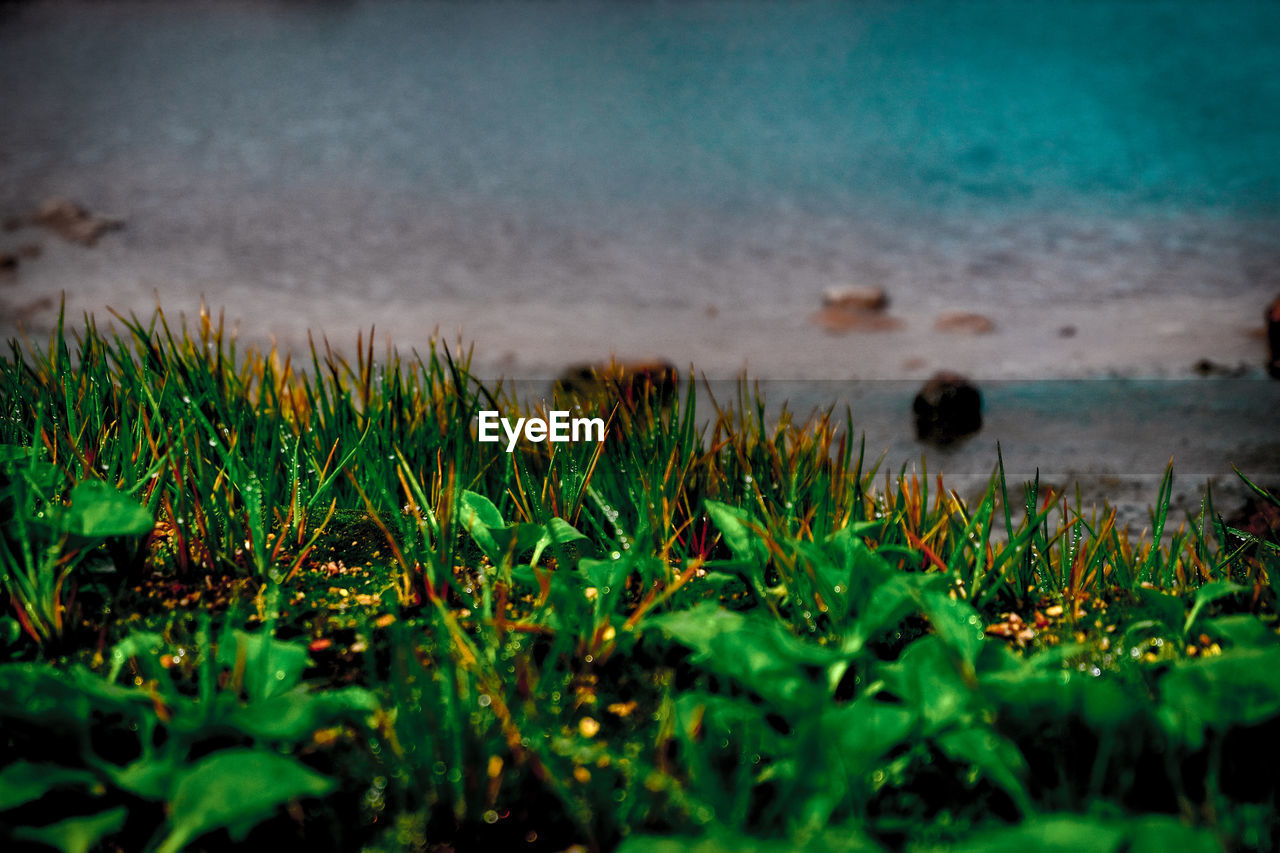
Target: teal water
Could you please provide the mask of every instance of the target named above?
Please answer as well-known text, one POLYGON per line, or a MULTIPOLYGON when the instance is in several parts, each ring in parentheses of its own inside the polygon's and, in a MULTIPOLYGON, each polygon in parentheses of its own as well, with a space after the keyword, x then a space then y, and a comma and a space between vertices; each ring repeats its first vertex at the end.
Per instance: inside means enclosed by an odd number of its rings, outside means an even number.
POLYGON ((141 290, 216 290, 225 283, 319 298, 356 288, 380 305, 433 297, 576 300, 682 308, 728 299, 744 304, 811 305, 824 286, 852 281, 885 284, 906 300, 944 295, 955 304, 1071 299, 1097 302, 1132 294, 1268 294, 1280 281, 1280 3, 1242 0, 1060 0, 1030 4, 1013 0, 817 0, 813 2, 519 2, 192 3, 20 4, 0 12, 0 205, 11 214, 57 192, 126 216, 133 246, 158 247, 141 290))

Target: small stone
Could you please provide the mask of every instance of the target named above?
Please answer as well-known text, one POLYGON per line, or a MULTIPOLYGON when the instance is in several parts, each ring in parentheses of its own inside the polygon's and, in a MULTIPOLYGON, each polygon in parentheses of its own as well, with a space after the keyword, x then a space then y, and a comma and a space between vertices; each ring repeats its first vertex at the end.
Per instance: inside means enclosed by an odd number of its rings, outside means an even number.
POLYGON ((995 329, 995 323, 989 318, 981 314, 962 311, 948 311, 940 315, 937 319, 934 327, 936 331, 951 333, 978 335, 991 334, 995 329))
POLYGON ((854 309, 836 306, 827 306, 810 317, 811 321, 831 334, 843 334, 855 331, 892 331, 902 328, 902 322, 898 319, 878 312, 854 309))
POLYGON ((586 401, 601 401, 601 397, 616 398, 633 408, 648 396, 655 405, 666 406, 673 402, 679 390, 679 373, 673 364, 661 358, 646 361, 612 362, 605 364, 584 364, 567 369, 555 383, 554 391, 560 395, 586 401))
POLYGON ((103 233, 123 227, 123 222, 117 219, 91 214, 79 205, 65 198, 55 197, 48 200, 41 205, 33 216, 31 221, 52 231, 65 239, 90 247, 94 245, 103 233))
POLYGON ((1077 333, 1077 328, 1073 325, 1064 325, 1058 329, 1057 333, 1060 338, 1073 338, 1077 333))
POLYGON ((979 431, 982 425, 982 401, 980 392, 969 380, 957 374, 946 372, 939 372, 924 385, 914 398, 913 407, 917 437, 920 441, 941 445, 947 445, 979 431))
POLYGON ((889 302, 887 295, 882 288, 870 286, 845 285, 829 287, 823 291, 823 306, 858 311, 878 312, 887 309, 889 302))

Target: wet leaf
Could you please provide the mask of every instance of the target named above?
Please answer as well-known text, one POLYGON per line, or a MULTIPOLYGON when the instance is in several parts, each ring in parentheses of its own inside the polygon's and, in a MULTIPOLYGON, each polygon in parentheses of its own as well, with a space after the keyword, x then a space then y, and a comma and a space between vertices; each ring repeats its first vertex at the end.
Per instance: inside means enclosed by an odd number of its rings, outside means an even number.
POLYGON ((234 841, 241 841, 252 827, 273 815, 278 808, 291 800, 325 795, 334 788, 334 782, 287 757, 266 751, 245 749, 228 749, 217 752, 190 766, 177 778, 170 807, 171 831, 159 848, 160 853, 175 853, 203 834, 212 830, 226 828, 234 841))

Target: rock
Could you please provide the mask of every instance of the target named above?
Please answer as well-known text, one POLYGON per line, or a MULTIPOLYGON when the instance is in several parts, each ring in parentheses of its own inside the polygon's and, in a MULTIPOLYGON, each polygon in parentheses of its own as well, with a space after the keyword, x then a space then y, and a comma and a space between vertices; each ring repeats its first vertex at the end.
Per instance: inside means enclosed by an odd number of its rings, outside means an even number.
POLYGON ((1277 297, 1268 307, 1265 314, 1267 334, 1269 346, 1269 358, 1268 371, 1271 377, 1280 379, 1280 297, 1277 297))
POLYGON ((811 316, 811 321, 831 334, 842 334, 854 331, 891 331, 901 328, 902 322, 896 318, 876 312, 845 308, 836 306, 828 306, 811 316))
POLYGON ((823 292, 823 303, 825 307, 838 308, 856 311, 878 312, 886 309, 889 303, 887 295, 882 288, 867 286, 846 285, 829 287, 823 292))
POLYGON ((940 315, 937 319, 934 327, 936 331, 954 333, 976 335, 991 334, 995 329, 995 323, 989 318, 980 314, 962 311, 948 311, 940 315))
POLYGON ((1192 366, 1192 370, 1199 375, 1206 377, 1239 378, 1247 376, 1249 372, 1248 365, 1241 363, 1233 367, 1215 362, 1203 357, 1192 366))
POLYGON ((1073 325, 1064 325, 1058 329, 1057 333, 1060 338, 1073 338, 1077 333, 1077 328, 1073 325))
POLYGON ((578 365, 567 369, 555 383, 554 391, 558 396, 575 398, 580 400, 605 402, 616 399, 632 410, 643 400, 648 399, 659 407, 665 407, 673 402, 679 390, 679 375, 677 369, 664 359, 632 362, 578 365))
POLYGON ((121 220, 92 214, 68 199, 56 197, 44 202, 32 217, 33 222, 50 230, 67 240, 91 247, 96 243, 103 233, 124 227, 121 220))
POLYGON ((0 271, 12 272, 19 266, 19 255, 16 253, 4 252, 0 252, 0 271))
MULTIPOLYGON (((1280 507, 1260 496, 1251 496, 1241 508, 1225 521, 1226 526, 1246 533, 1262 541, 1280 544, 1280 507)), ((1248 541, 1231 534, 1234 546, 1248 541)), ((1280 490, 1275 487, 1265 490, 1274 495, 1280 494, 1280 490)))
POLYGON ((830 334, 843 334, 853 331, 889 331, 901 328, 901 321, 883 314, 889 303, 888 297, 881 287, 845 285, 829 287, 823 292, 823 308, 809 319, 830 334))
POLYGON ((969 380, 955 373, 939 372, 926 382, 914 399, 913 408, 917 438, 922 441, 939 445, 947 445, 979 431, 982 425, 982 402, 980 392, 969 380))

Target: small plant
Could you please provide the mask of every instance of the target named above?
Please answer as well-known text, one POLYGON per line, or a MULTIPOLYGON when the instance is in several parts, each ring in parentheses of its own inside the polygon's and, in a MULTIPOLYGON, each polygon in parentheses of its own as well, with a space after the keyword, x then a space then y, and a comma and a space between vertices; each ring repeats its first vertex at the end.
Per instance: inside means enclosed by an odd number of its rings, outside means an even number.
MULTIPOLYGON (((155 851, 277 845, 313 849, 759 849, 1280 848, 1272 820, 1280 789, 1268 768, 1280 760, 1280 645, 1275 608, 1280 552, 1269 536, 1222 520, 1207 492, 1201 511, 1176 529, 1169 517, 1172 468, 1155 496, 1149 536, 1130 535, 1110 510, 1007 481, 998 452, 986 491, 966 504, 937 476, 887 472, 867 461, 852 413, 773 416, 749 385, 700 414, 693 380, 660 396, 602 381, 573 388, 572 405, 608 420, 605 442, 501 445, 476 441, 477 411, 539 412, 470 376, 467 358, 438 343, 408 359, 358 338, 354 359, 315 345, 301 368, 279 353, 242 350, 207 311, 190 327, 157 314, 104 331, 89 318, 72 337, 60 325, 47 350, 12 349, 0 368, 0 572, 7 614, 0 621, 7 664, 0 664, 0 844, 155 851)), ((1277 499, 1246 479, 1261 502, 1277 499)))

